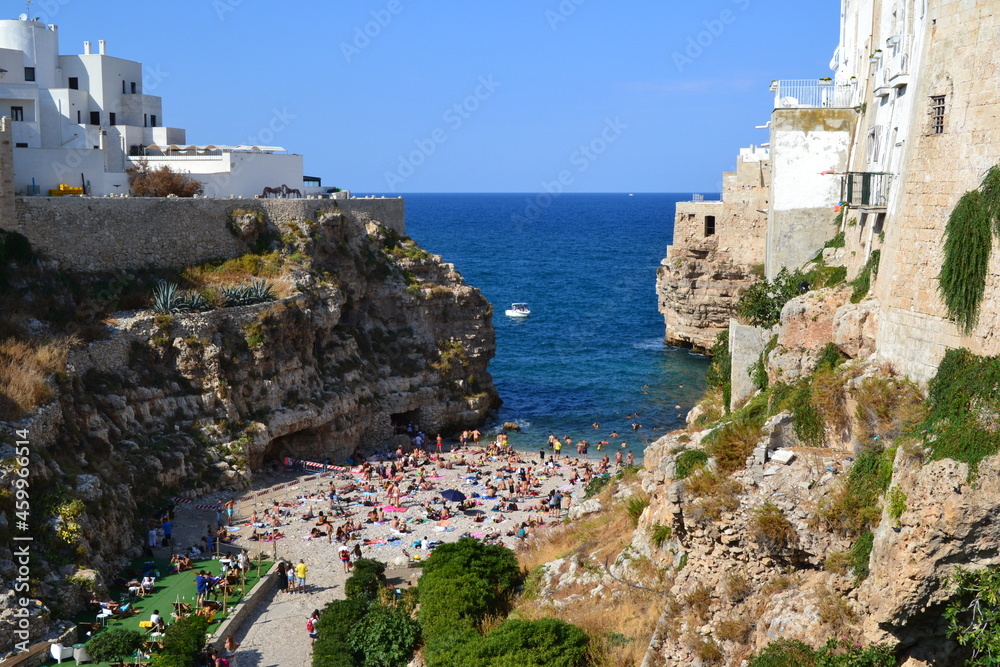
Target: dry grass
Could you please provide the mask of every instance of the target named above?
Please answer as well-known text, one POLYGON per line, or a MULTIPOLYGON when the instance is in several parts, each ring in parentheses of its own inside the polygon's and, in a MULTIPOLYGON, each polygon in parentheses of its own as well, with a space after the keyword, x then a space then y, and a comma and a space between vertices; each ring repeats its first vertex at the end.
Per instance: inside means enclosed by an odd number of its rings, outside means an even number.
POLYGON ((844 597, 822 586, 817 591, 817 606, 819 610, 820 621, 830 627, 833 635, 842 636, 851 625, 856 622, 857 618, 844 597))
POLYGON ((824 568, 826 571, 838 574, 846 574, 851 565, 851 558, 849 552, 839 551, 835 551, 828 554, 824 562, 824 568))
POLYGON ((541 600, 527 602, 519 601, 513 616, 533 620, 556 615, 560 618, 581 628, 591 637, 590 660, 588 664, 594 667, 607 667, 636 666, 641 663, 663 606, 663 597, 652 593, 623 587, 623 593, 613 600, 605 598, 597 599, 584 595, 558 609, 548 605, 540 604, 541 600))
POLYGON ((761 587, 761 594, 765 596, 771 596, 786 590, 799 584, 799 577, 787 574, 777 574, 761 587))
MULTIPOLYGON (((624 584, 606 582, 607 594, 599 598, 592 595, 594 583, 579 581, 560 586, 554 593, 543 598, 526 593, 515 600, 514 617, 531 620, 554 616, 581 627, 591 638, 590 663, 594 667, 638 666, 641 662, 664 605, 664 597, 655 592, 634 588, 624 584), (561 601, 558 608, 552 603, 556 600, 561 601)), ((619 485, 610 483, 599 495, 607 510, 572 523, 554 526, 537 533, 519 549, 517 555, 521 567, 528 572, 557 559, 573 556, 586 565, 603 569, 601 562, 614 560, 630 542, 633 531, 632 521, 625 504, 611 500, 619 485)), ((635 573, 650 579, 631 583, 655 587, 667 585, 661 573, 646 560, 639 559, 634 568, 635 573)))
POLYGON ((51 399, 53 392, 46 380, 51 373, 64 373, 70 348, 77 343, 75 339, 67 338, 48 341, 26 341, 9 338, 0 342, 0 419, 15 421, 51 399))
POLYGON ((696 635, 690 635, 687 642, 689 646, 700 660, 703 665, 714 665, 721 664, 723 657, 721 649, 716 641, 710 637, 700 637, 696 635))
POLYGON ((728 599, 732 604, 736 604, 749 597, 752 591, 752 587, 746 576, 739 572, 732 572, 726 576, 725 582, 725 586, 728 599))
POLYGON ((724 475, 745 468, 747 458, 751 455, 760 437, 760 429, 759 425, 750 421, 739 420, 730 422, 721 427, 715 435, 706 439, 706 451, 716 459, 719 471, 724 475))
POLYGON ((699 624, 704 624, 709 619, 709 613, 712 602, 712 589, 703 583, 699 583, 696 587, 691 590, 683 599, 694 620, 699 624))
POLYGON ((811 403, 823 417, 826 428, 834 431, 840 436, 837 440, 843 440, 843 435, 850 429, 851 421, 847 406, 847 395, 845 387, 847 378, 846 374, 834 370, 824 369, 816 372, 814 376, 812 386, 811 403))
POLYGON ((745 643, 750 633, 754 627, 754 623, 745 615, 731 615, 719 622, 715 630, 715 635, 720 639, 741 644, 745 643))
POLYGON ((751 537, 768 552, 778 553, 797 544, 797 535, 793 527, 779 507, 769 501, 760 509, 753 513, 750 523, 751 537))
POLYGON ((685 481, 687 490, 690 495, 700 501, 692 507, 692 518, 696 521, 708 520, 713 521, 721 517, 722 513, 728 511, 734 511, 740 507, 739 495, 743 490, 741 485, 733 479, 725 478, 705 469, 701 469, 688 477, 685 481))
POLYGON ((909 380, 895 377, 891 367, 882 371, 883 375, 865 378, 855 392, 857 404, 855 415, 857 422, 857 438, 867 444, 877 435, 885 439, 893 440, 913 425, 926 419, 927 409, 923 394, 918 386, 909 380))

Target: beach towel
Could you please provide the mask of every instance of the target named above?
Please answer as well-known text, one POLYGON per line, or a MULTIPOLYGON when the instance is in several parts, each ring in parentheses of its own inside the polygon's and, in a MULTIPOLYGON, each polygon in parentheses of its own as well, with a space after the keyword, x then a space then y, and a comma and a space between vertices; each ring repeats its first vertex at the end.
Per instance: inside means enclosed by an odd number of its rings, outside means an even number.
POLYGON ((402 513, 407 511, 407 508, 386 505, 382 509, 386 512, 402 513))

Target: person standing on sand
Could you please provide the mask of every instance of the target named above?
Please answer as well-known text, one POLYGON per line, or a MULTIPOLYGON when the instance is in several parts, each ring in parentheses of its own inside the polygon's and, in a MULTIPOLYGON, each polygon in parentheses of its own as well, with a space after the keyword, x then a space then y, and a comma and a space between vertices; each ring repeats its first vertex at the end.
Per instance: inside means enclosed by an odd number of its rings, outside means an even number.
POLYGON ((230 498, 225 505, 227 515, 228 525, 232 525, 232 521, 235 508, 235 498, 230 498))
POLYGON ((279 593, 288 591, 288 581, 286 565, 283 561, 278 563, 276 574, 277 578, 277 586, 279 593))
POLYGON ((318 635, 317 632, 317 623, 319 619, 319 610, 314 610, 307 620, 306 628, 311 640, 311 647, 314 647, 318 635))
POLYGON ((286 563, 287 568, 286 571, 288 586, 289 593, 293 593, 296 592, 296 581, 295 569, 290 563, 286 563))
POLYGON ((308 568, 305 564, 303 559, 301 559, 295 568, 296 580, 296 586, 299 591, 304 593, 308 592, 307 590, 306 579, 308 568))

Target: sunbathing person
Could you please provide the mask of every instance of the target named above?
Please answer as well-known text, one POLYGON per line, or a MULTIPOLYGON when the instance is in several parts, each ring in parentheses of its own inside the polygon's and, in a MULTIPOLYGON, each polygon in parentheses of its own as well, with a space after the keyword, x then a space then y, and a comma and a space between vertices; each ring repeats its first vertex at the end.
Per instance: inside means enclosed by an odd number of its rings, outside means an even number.
POLYGON ((313 527, 308 538, 313 539, 327 536, 327 533, 323 531, 316 527, 313 527))

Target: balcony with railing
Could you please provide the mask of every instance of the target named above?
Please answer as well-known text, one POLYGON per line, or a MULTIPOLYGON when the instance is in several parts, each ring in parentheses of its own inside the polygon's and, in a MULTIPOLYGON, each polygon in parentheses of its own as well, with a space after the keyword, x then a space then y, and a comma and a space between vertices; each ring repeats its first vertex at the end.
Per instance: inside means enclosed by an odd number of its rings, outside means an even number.
POLYGON ((892 175, 888 173, 876 172, 846 172, 844 175, 842 201, 854 208, 874 210, 883 210, 887 208, 892 175))
POLYGON ((875 96, 880 97, 887 96, 892 89, 901 87, 909 84, 910 80, 911 57, 913 40, 913 34, 890 38, 886 51, 880 52, 879 56, 873 59, 877 66, 875 73, 875 96))
POLYGON ((830 80, 806 79, 808 80, 776 80, 772 82, 770 90, 775 93, 774 109, 796 108, 851 108, 856 106, 855 101, 856 84, 837 84, 830 80))

